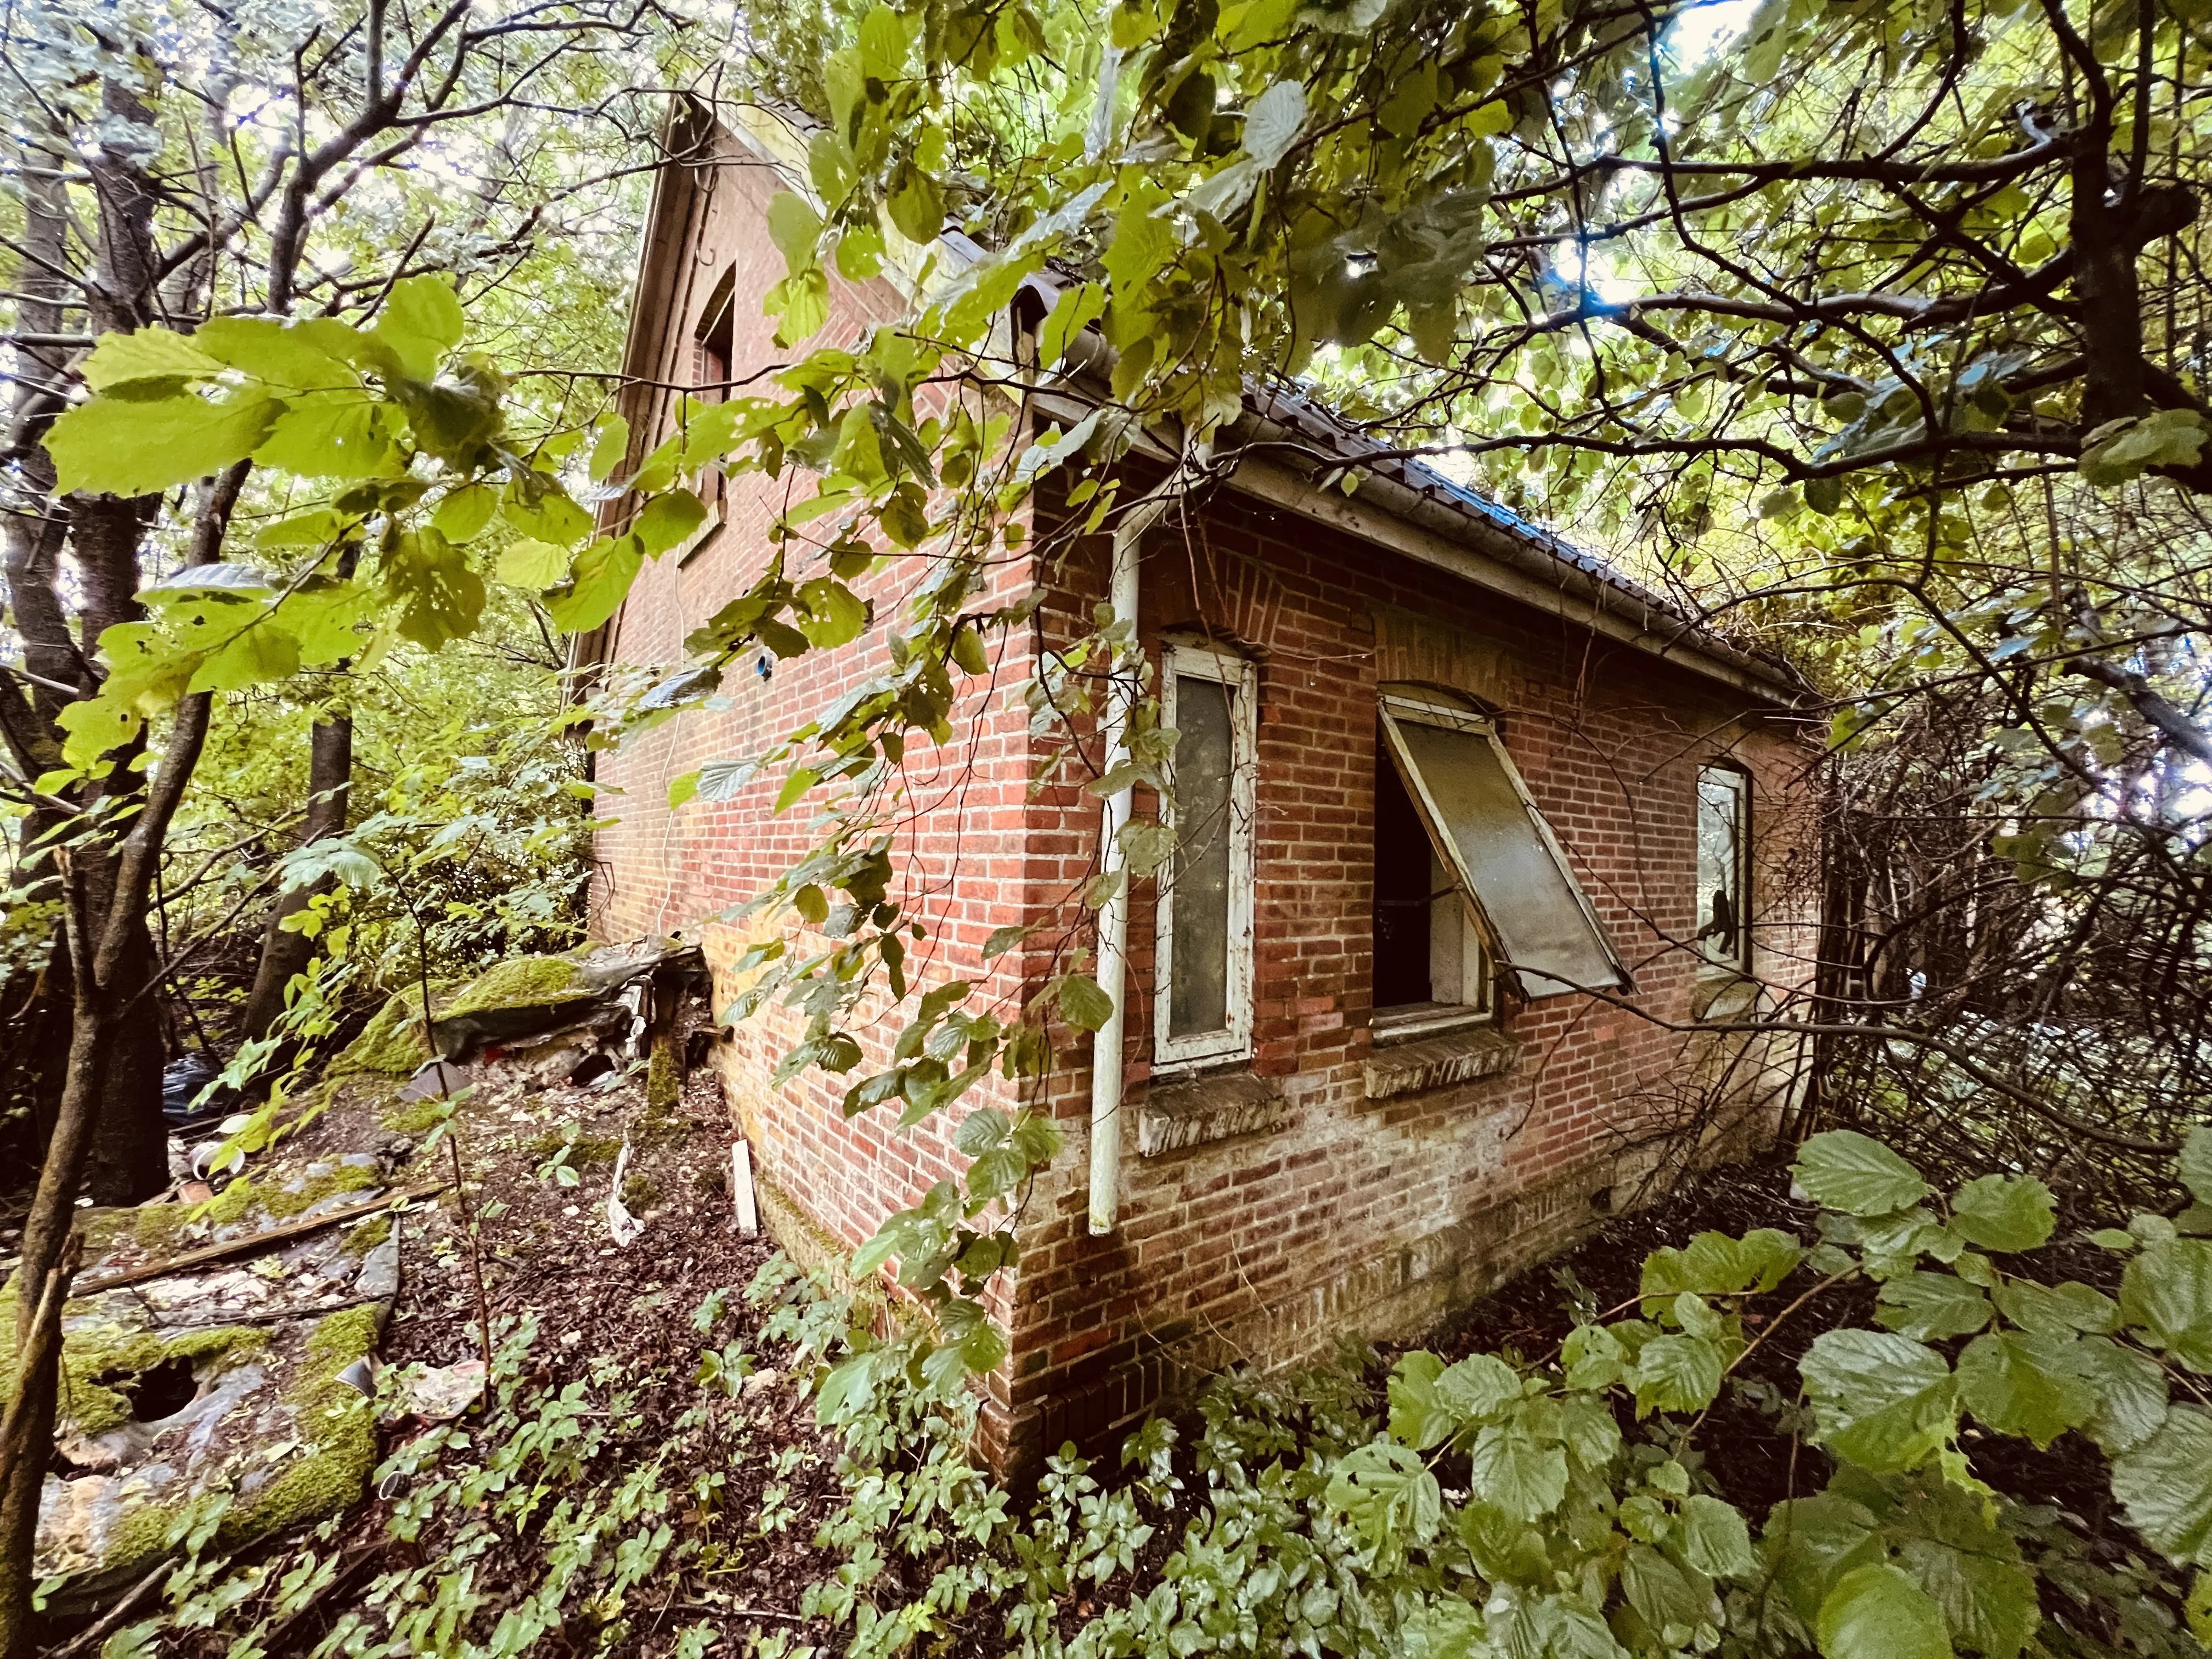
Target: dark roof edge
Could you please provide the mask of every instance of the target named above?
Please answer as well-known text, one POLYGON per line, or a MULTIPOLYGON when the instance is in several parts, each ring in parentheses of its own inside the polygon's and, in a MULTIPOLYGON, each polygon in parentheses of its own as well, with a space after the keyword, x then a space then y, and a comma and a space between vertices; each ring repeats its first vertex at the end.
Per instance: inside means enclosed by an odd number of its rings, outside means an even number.
MULTIPOLYGON (((1395 551, 1479 586, 1586 626, 1645 653, 1769 702, 1794 706, 1809 694, 1785 667, 1729 644, 1624 576, 1600 574, 1552 544, 1556 540, 1529 526, 1503 524, 1447 487, 1422 489, 1379 470, 1364 472, 1352 495, 1320 486, 1292 467, 1254 456, 1243 459, 1228 480, 1229 487, 1395 551)), ((1232 434, 1249 443, 1312 449, 1310 436, 1249 407, 1232 434)))

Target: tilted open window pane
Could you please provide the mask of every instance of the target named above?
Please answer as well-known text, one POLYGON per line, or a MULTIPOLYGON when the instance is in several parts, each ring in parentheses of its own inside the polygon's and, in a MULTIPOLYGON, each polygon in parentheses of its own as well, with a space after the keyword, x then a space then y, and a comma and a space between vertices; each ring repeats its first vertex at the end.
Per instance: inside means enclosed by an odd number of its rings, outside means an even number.
POLYGON ((1252 811, 1254 794, 1253 672, 1249 662, 1206 647, 1171 646, 1165 654, 1164 714, 1180 735, 1170 769, 1167 820, 1176 834, 1176 851, 1161 873, 1158 914, 1156 1060, 1164 1064, 1231 1058, 1249 1052, 1251 1022, 1252 811))
POLYGON ((1538 998, 1582 988, 1625 987, 1629 979, 1567 864, 1562 850, 1537 811, 1488 721, 1471 713, 1392 696, 1383 704, 1384 738, 1438 848, 1470 893, 1504 961, 1526 996, 1538 998))
POLYGON ((1741 969, 1748 966, 1749 937, 1747 910, 1750 793, 1748 776, 1730 768, 1701 767, 1698 787, 1697 944, 1711 962, 1741 969))

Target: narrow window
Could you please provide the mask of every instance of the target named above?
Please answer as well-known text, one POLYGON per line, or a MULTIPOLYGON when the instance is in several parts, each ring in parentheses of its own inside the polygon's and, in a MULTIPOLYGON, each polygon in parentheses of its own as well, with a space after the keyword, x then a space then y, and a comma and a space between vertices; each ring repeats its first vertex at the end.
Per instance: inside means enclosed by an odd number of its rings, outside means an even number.
MULTIPOLYGON (((695 367, 696 396, 701 404, 720 404, 729 398, 734 353, 734 306, 727 277, 708 306, 696 338, 695 367)), ((711 521, 719 523, 726 510, 727 479, 720 466, 705 469, 700 481, 700 496, 709 510, 711 521)))
MULTIPOLYGON (((1433 853, 1479 921, 1483 939, 1496 947, 1495 969, 1528 999, 1559 994, 1573 989, 1626 987, 1630 978, 1570 867, 1564 849, 1541 816, 1487 717, 1425 695, 1389 693, 1381 704, 1383 744, 1425 830, 1433 853)), ((1432 932, 1431 989, 1437 969, 1432 932)))
POLYGON ((1170 645, 1164 656, 1164 718, 1180 735, 1172 762, 1164 820, 1175 833, 1175 853, 1161 872, 1158 902, 1155 1059, 1163 1065, 1188 1064, 1243 1057, 1250 1053, 1255 673, 1252 663, 1210 647, 1170 645))
POLYGON ((1376 783, 1373 1028, 1378 1035, 1403 1035, 1486 1017, 1492 1010, 1491 973, 1480 932, 1473 921, 1459 881, 1437 851, 1383 741, 1378 744, 1376 783))
POLYGON ((1749 968, 1750 944, 1747 916, 1750 783, 1747 775, 1728 767, 1701 767, 1698 781, 1697 858, 1697 945, 1708 961, 1743 971, 1749 968))

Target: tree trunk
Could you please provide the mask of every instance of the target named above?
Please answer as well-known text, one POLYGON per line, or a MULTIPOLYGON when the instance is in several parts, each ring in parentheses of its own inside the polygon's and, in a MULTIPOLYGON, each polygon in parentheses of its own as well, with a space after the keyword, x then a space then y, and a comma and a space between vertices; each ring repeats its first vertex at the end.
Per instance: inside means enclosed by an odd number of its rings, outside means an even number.
MULTIPOLYGON (((241 1032, 248 1040, 264 1036, 283 1011, 285 993, 293 977, 305 970, 316 946, 305 933, 284 928, 283 921, 307 908, 314 894, 327 890, 327 880, 288 892, 279 902, 265 931, 255 978, 241 1018, 241 1032)), ((312 729, 308 800, 302 845, 342 832, 347 826, 352 762, 352 723, 349 714, 338 714, 316 723, 312 729)))

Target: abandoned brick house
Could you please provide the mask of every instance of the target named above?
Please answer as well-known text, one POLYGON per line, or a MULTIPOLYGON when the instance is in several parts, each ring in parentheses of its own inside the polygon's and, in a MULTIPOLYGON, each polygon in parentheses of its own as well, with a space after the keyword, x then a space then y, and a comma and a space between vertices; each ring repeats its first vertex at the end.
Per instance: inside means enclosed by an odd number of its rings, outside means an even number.
MULTIPOLYGON (((962 1103, 1052 1110, 1067 1144, 1019 1211, 1022 1259, 993 1291, 1012 1354, 986 1385, 985 1446, 1003 1466, 1108 1432, 1224 1364, 1326 1355, 1342 1336, 1412 1337, 1639 1192, 1690 1102, 1722 1103, 1756 1132, 1796 1078, 1796 1053, 1772 1038, 1699 1034, 1713 1009, 1739 1014, 1808 981, 1814 929, 1790 683, 1774 665, 1728 647, 1606 565, 1415 464, 1384 464, 1351 496, 1255 456, 1213 493, 1132 542, 1137 623, 1175 727, 1177 857, 1129 898, 1121 1046, 1062 1031, 1046 1089, 989 1079, 962 1103)), ((1039 628, 1011 632, 989 675, 971 680, 950 744, 908 757, 902 875, 930 931, 923 981, 974 980, 980 1002, 1017 1002, 1055 969, 1048 938, 984 963, 992 930, 1063 911, 1095 867, 1101 803, 1077 789, 1029 790, 1042 755, 1018 693, 1042 652, 1080 634, 1114 586, 1109 537, 1067 560, 1006 561, 996 598, 1044 589, 1039 628)), ((875 668, 883 648, 873 629, 853 647, 726 678, 718 702, 600 757, 598 781, 616 789, 597 849, 594 925, 603 938, 679 930, 702 938, 726 1001, 736 958, 772 925, 714 920, 770 883, 806 846, 805 811, 774 815, 775 777, 669 811, 669 781, 708 763, 759 752, 875 668)), ((625 362, 634 441, 652 443, 670 420, 671 387, 725 381, 780 359, 761 301, 784 268, 763 226, 775 190, 805 187, 787 142, 719 129, 657 181, 625 362)), ((796 1252, 854 1243, 957 1167, 946 1114, 902 1133, 888 1111, 843 1117, 839 1079, 770 1079, 798 1020, 771 1006, 719 1048, 736 1124, 750 1143, 770 1227, 796 1252)), ((756 577, 791 483, 749 473, 720 484, 707 528, 641 574, 621 612, 581 649, 592 662, 678 665, 686 632, 756 577)), ((1347 455, 1363 441, 1310 404, 1276 396, 1248 408, 1245 431, 1347 455)), ((827 338, 847 340, 902 308, 890 280, 834 283, 827 338)), ((915 558, 886 561, 867 591, 882 616, 916 579, 915 558)), ((886 1061, 897 1019, 860 1032, 870 1065, 886 1061)))

